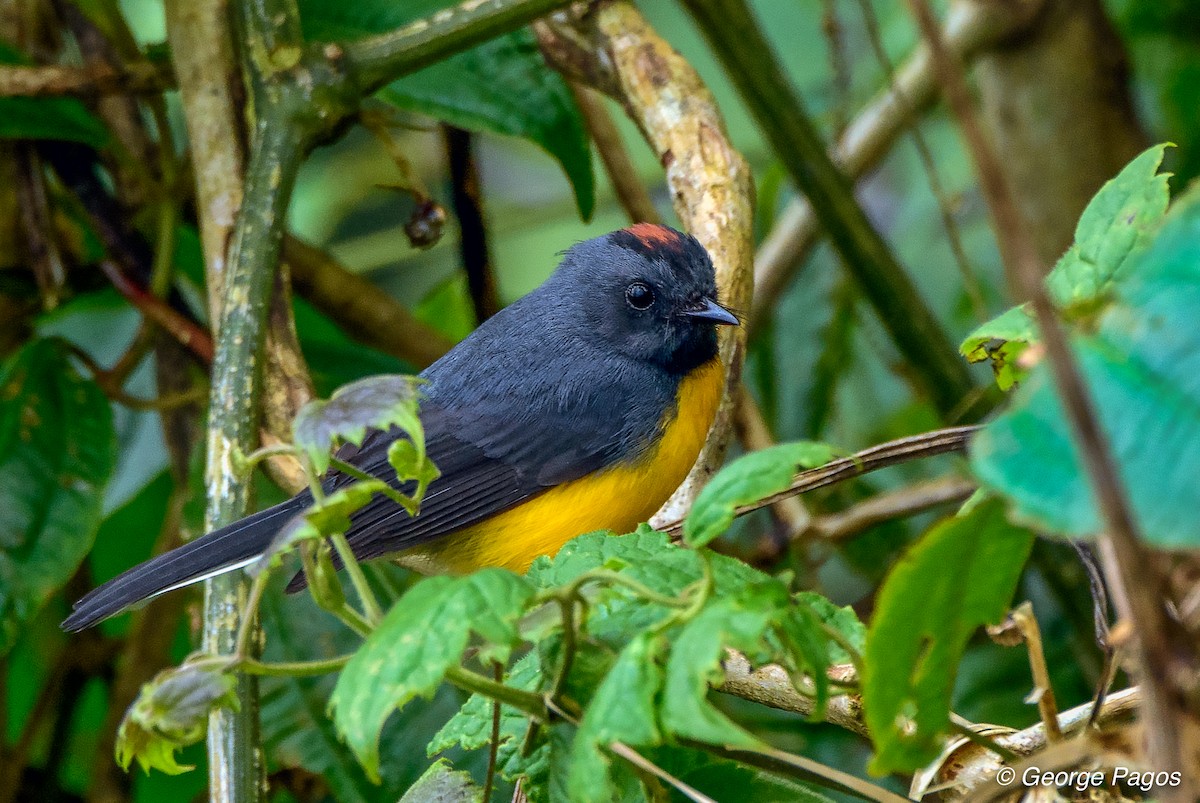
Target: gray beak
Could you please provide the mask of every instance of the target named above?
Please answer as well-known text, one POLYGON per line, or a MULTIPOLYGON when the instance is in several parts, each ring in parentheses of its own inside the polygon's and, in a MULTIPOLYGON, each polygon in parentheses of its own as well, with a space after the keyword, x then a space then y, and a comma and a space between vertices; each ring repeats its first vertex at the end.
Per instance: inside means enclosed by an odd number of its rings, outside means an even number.
POLYGON ((683 315, 696 320, 705 321, 720 325, 731 325, 735 326, 740 324, 738 318, 731 312, 710 298, 704 298, 697 307, 682 311, 683 315))

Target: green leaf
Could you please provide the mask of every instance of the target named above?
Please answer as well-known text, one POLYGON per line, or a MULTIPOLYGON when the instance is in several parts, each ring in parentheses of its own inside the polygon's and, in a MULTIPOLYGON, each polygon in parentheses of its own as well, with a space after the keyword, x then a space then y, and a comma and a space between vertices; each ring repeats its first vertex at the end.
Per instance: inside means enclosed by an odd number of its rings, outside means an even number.
MULTIPOLYGON (((491 40, 397 80, 381 92, 382 98, 400 108, 425 114, 463 128, 525 138, 540 146, 560 163, 574 189, 577 206, 583 219, 590 218, 594 205, 594 181, 589 145, 581 117, 563 78, 545 65, 531 33, 525 29, 491 40)), ((401 4, 387 0, 362 0, 352 3, 335 3, 324 0, 300 0, 300 10, 306 36, 312 39, 348 39, 387 31, 441 11, 450 5, 442 0, 410 0, 401 4)))
POLYGON ((782 662, 789 670, 795 687, 803 688, 802 677, 806 675, 811 679, 814 689, 815 707, 809 719, 815 722, 823 719, 829 696, 829 680, 827 672, 829 665, 828 639, 821 628, 821 622, 815 611, 805 605, 797 603, 791 607, 778 612, 775 617, 774 631, 786 650, 786 660, 782 662))
POLYGON ((533 594, 533 587, 523 578, 501 569, 487 569, 459 578, 433 577, 420 582, 401 598, 350 661, 339 678, 330 702, 335 724, 371 778, 378 779, 379 733, 390 714, 416 697, 430 698, 441 684, 448 669, 461 661, 472 631, 485 641, 479 653, 479 661, 504 661, 520 640, 516 624, 533 594))
POLYGON ((102 515, 103 491, 116 463, 116 441, 108 401, 94 383, 81 377, 70 362, 68 349, 60 339, 34 339, 12 358, 0 376, 0 493, 0 656, 4 655, 47 598, 73 575, 90 549, 102 515))
MULTIPOLYGON (((108 143, 108 130, 79 100, 72 98, 52 97, 46 98, 0 97, 0 139, 59 140, 79 142, 99 149, 108 143)), ((23 65, 32 63, 18 50, 0 41, 0 64, 23 65)))
POLYGON ((1074 246, 1059 261, 1047 279, 1051 296, 1060 307, 1069 308, 1090 305, 1105 294, 1112 283, 1118 279, 1129 258, 1148 244, 1151 233, 1165 215, 1169 201, 1168 174, 1158 174, 1167 145, 1161 143, 1146 150, 1127 165, 1120 173, 1101 188, 1082 213, 1076 229, 1074 246))
MULTIPOLYGON (((431 756, 456 746, 468 750, 476 750, 490 745, 493 716, 493 700, 478 694, 473 694, 454 716, 440 729, 427 746, 427 753, 431 756)), ((529 725, 528 716, 508 706, 502 706, 499 752, 499 765, 503 776, 512 782, 530 770, 529 763, 538 761, 539 756, 521 756, 520 746, 529 725)), ((538 691, 545 679, 537 649, 519 658, 503 678, 506 685, 528 691, 538 691)), ((539 759, 545 761, 544 753, 539 759)))
POLYGON ((412 440, 397 439, 391 443, 388 449, 388 461, 396 473, 397 480, 402 483, 412 481, 417 484, 410 495, 399 494, 402 498, 400 502, 411 516, 416 516, 419 512, 420 503, 426 493, 429 483, 440 476, 440 472, 427 456, 422 432, 417 432, 412 440))
MULTIPOLYGON (((428 767, 424 756, 412 747, 430 738, 461 705, 461 692, 443 685, 432 702, 410 706, 387 721, 380 743, 380 785, 371 782, 340 736, 325 709, 338 675, 334 674, 314 676, 274 676, 260 678, 262 736, 271 767, 299 768, 320 775, 337 803, 393 803, 428 767)), ((282 573, 271 578, 261 609, 265 630, 269 633, 264 660, 273 662, 325 660, 353 652, 362 640, 335 618, 323 613, 309 595, 282 593, 290 575, 282 573)), ((407 571, 386 563, 371 563, 361 567, 377 598, 386 609, 402 595, 409 577, 407 571)))
POLYGON ((685 521, 683 529, 685 541, 694 548, 705 545, 728 530, 735 517, 735 511, 739 506, 755 502, 787 489, 798 470, 821 465, 833 459, 835 451, 827 445, 815 442, 801 441, 778 445, 744 455, 721 470, 701 491, 685 521))
POLYGON ((960 345, 960 351, 971 364, 990 359, 999 388, 1006 391, 1023 378, 1026 372, 1019 364, 1020 356, 1030 344, 1036 341, 1037 336, 1033 320, 1024 304, 1010 309, 972 331, 960 345))
POLYGON ((404 795, 398 803, 483 803, 483 790, 478 787, 468 773, 453 770, 452 765, 444 759, 436 760, 414 785, 404 795))
POLYGON ((721 684, 724 678, 721 662, 727 647, 745 652, 752 662, 764 655, 767 634, 786 601, 781 586, 760 586, 748 590, 737 598, 718 599, 709 603, 675 637, 667 663, 661 715, 664 728, 676 737, 714 744, 753 749, 762 748, 759 739, 734 723, 708 701, 710 686, 721 684))
POLYGON ((958 666, 969 638, 980 625, 998 622, 1005 614, 1033 542, 1033 534, 1006 522, 1003 502, 992 499, 965 516, 948 519, 932 528, 896 565, 881 588, 868 634, 863 665, 862 692, 865 717, 876 751, 870 770, 877 774, 912 771, 931 761, 941 749, 941 738, 949 724, 950 702, 958 666))
MULTIPOLYGON (((1200 335, 1195 322, 1200 319, 1200 196, 1194 190, 1178 202, 1148 248, 1141 251, 1126 268, 1115 299, 1090 334, 1074 336, 1071 344, 1142 534, 1150 542, 1167 548, 1200 546, 1200 532, 1194 512, 1200 508, 1200 485, 1194 480, 1200 464, 1200 335)), ((1014 514, 1047 530, 1073 537, 1089 537, 1101 528, 1095 498, 1046 366, 1039 365, 1016 395, 1008 411, 989 424, 971 443, 971 465, 982 482, 1014 502, 1014 514)))
MULTIPOLYGON (((601 570, 617 572, 665 596, 676 597, 704 576, 703 563, 696 551, 673 544, 665 534, 643 527, 634 533, 621 536, 599 533, 580 536, 567 543, 553 559, 542 557, 534 561, 526 576, 539 588, 555 588, 567 584, 586 573, 601 570)), ((660 605, 650 604, 623 586, 596 584, 588 587, 589 615, 586 627, 590 637, 618 651, 627 643, 630 635, 655 625, 671 612, 660 605)), ((710 557, 716 595, 735 595, 748 585, 771 581, 768 576, 732 558, 715 554, 710 557)))
MULTIPOLYGON (((1164 217, 1169 201, 1168 174, 1157 173, 1167 147, 1164 143, 1147 149, 1100 189, 1085 209, 1077 225, 1074 243, 1049 274, 1046 281, 1050 296, 1068 319, 1083 322, 1101 312, 1111 300, 1114 285, 1122 281, 1133 258, 1148 246, 1152 233, 1164 217)), ((990 359, 1000 388, 1006 390, 1023 379, 1027 371, 1018 361, 1021 354, 1037 337, 1032 318, 1023 305, 1011 309, 972 331, 959 347, 970 363, 990 359)))
MULTIPOLYGON (((809 591, 797 592, 793 597, 797 604, 806 606, 822 624, 838 632, 860 655, 865 648, 866 638, 866 628, 850 606, 838 607, 828 599, 815 592, 809 591)), ((829 651, 829 661, 836 663, 845 663, 850 661, 850 657, 842 647, 832 641, 828 643, 829 651)))
POLYGON ((424 435, 417 413, 420 379, 406 374, 369 377, 349 384, 336 391, 328 401, 312 401, 301 409, 292 426, 295 444, 306 452, 318 474, 324 473, 329 465, 329 452, 336 444, 345 443, 360 445, 371 429, 386 430, 394 426, 406 433, 413 442, 420 456, 424 458, 424 435))
POLYGON ((689 785, 717 800, 727 800, 731 790, 736 790, 736 800, 740 803, 830 803, 831 799, 808 787, 771 773, 729 760, 720 759, 701 751, 667 747, 652 752, 647 756, 665 770, 689 785))
POLYGON ((660 636, 644 631, 630 641, 597 689, 585 711, 574 740, 568 782, 572 801, 603 803, 613 800, 615 791, 611 778, 609 745, 618 741, 632 747, 657 745, 663 740, 657 719, 656 701, 663 685, 663 671, 660 661, 666 645, 660 636))
POLYGON ((135 758, 143 770, 157 769, 168 774, 178 774, 195 768, 178 764, 174 755, 176 750, 204 739, 210 711, 220 707, 237 708, 236 676, 219 670, 186 664, 163 671, 142 687, 137 699, 127 712, 118 731, 116 747, 117 762, 126 770, 135 758))

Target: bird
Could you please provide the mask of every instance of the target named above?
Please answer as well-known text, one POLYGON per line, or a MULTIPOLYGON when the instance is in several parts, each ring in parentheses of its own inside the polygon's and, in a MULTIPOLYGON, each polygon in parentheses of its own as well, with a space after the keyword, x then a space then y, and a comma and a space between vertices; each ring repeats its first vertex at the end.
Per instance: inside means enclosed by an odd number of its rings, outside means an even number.
MULTIPOLYGON (((382 494, 354 513, 346 537, 357 560, 391 558, 422 573, 464 574, 489 565, 523 573, 537 556, 553 556, 572 537, 594 531, 630 532, 654 513, 679 486, 698 456, 716 414, 725 381, 718 350, 717 326, 737 325, 740 319, 720 302, 709 252, 692 236, 658 224, 641 223, 575 244, 565 252, 559 266, 541 286, 496 313, 423 372, 419 415, 425 434, 427 455, 441 473, 429 486, 416 517, 382 494)), ((313 503, 306 490, 287 501, 254 514, 133 567, 79 599, 62 628, 77 632, 156 596, 256 562, 280 530, 313 503)), ((371 431, 359 445, 342 445, 338 457, 404 490, 387 460, 388 446, 403 434, 394 429, 371 431)), ((356 480, 333 470, 322 481, 327 492, 356 480)), ((302 573, 288 588, 303 588, 302 573)))

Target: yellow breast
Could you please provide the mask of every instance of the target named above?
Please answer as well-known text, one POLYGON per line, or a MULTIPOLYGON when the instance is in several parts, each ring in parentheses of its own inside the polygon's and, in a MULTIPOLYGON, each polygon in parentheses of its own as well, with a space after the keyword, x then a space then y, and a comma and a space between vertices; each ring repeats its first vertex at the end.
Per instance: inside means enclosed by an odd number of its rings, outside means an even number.
POLYGON ((400 560, 405 564, 425 573, 464 573, 485 566, 500 566, 523 573, 535 557, 556 554, 564 543, 577 535, 598 530, 611 530, 617 533, 629 532, 656 512, 687 475, 705 441, 720 401, 724 372, 717 358, 690 373, 680 384, 676 407, 663 422, 660 439, 635 463, 623 463, 555 487, 480 524, 474 525, 415 549, 400 560))

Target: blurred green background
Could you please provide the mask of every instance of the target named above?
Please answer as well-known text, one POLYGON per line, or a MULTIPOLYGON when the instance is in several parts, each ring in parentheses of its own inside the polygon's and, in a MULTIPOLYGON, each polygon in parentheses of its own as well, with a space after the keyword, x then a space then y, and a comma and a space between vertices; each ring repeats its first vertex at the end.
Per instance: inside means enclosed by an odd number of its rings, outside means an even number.
MULTIPOLYGON (((822 244, 801 270, 751 344, 744 377, 778 439, 814 438, 851 450, 937 426, 933 411, 909 391, 898 355, 867 305, 848 289, 838 258, 822 244)), ((409 196, 382 187, 399 179, 396 166, 376 139, 359 128, 316 152, 301 173, 290 213, 292 229, 409 306, 424 321, 457 340, 476 323, 459 263, 453 215, 440 242, 425 251, 411 248, 402 228, 413 208, 409 196)), ((482 133, 475 139, 490 243, 502 301, 511 301, 541 283, 569 245, 627 223, 597 162, 595 212, 583 222, 571 184, 556 160, 528 141, 482 133)), ((1178 189, 1200 170, 1200 14, 1188 0, 1157 3, 1111 0, 1106 7, 1130 56, 1135 107, 1152 140, 1178 143, 1168 158, 1178 189)), ((50 676, 67 639, 57 628, 73 588, 47 606, 6 659, 6 740, 15 743, 47 682, 74 698, 57 721, 37 735, 31 764, 50 774, 30 801, 74 800, 86 795, 95 771, 94 747, 107 709, 104 679, 50 676)), ((752 4, 787 71, 828 138, 884 85, 884 73, 870 46, 857 1, 757 0, 752 4), (838 24, 850 81, 838 87, 826 27, 831 14, 838 24)), ((947 241, 935 197, 910 136, 904 136, 873 175, 858 185, 858 196, 956 342, 978 323, 947 241)), ((268 685, 264 718, 274 757, 340 779, 332 785, 370 800, 394 799, 429 763, 420 747, 454 709, 458 694, 447 690, 428 706, 394 720, 388 731, 384 789, 373 792, 354 765, 319 766, 340 759, 320 739, 336 738, 321 721, 328 685, 306 680, 268 685)), ((157 416, 114 405, 120 462, 106 493, 106 517, 89 560, 91 580, 99 583, 149 555, 168 502, 167 456, 157 416)), ((763 236, 794 194, 782 170, 687 15, 673 2, 646 0, 638 5, 656 28, 692 63, 713 90, 734 142, 752 164, 757 186, 756 232, 763 236)), ((920 118, 971 266, 980 278, 990 316, 1010 306, 988 217, 957 131, 940 108, 920 118)), ((1087 658, 1087 599, 1069 568, 1059 575, 1030 571, 1021 592, 1037 603, 1063 706, 1089 698, 1095 657, 1087 658)), ((1037 718, 1018 690, 1029 687, 1025 656, 981 641, 971 647, 961 678, 956 711, 973 720, 1021 726, 1037 718)), ((900 548, 932 519, 928 516, 881 526, 826 556, 817 574, 818 588, 840 604, 862 604, 900 548)), ((38 330, 80 343, 104 366, 121 356, 140 318, 113 290, 103 290, 78 296, 38 321, 38 330)), ((320 394, 363 375, 412 369, 395 358, 354 342, 307 303, 296 302, 300 340, 320 394)), ((740 716, 781 745, 861 774, 867 746, 844 732, 734 700, 740 716)), ((450 207, 450 189, 441 131, 429 117, 405 111, 399 142, 435 199, 450 207)), ((954 459, 943 458, 885 471, 822 493, 811 502, 815 510, 835 510, 876 492, 952 470, 954 459)), ((132 799, 150 803, 193 799, 206 785, 203 770, 176 777, 132 773, 132 799)), ((642 178, 664 218, 674 219, 657 160, 616 106, 611 106, 642 178)), ((887 52, 898 63, 913 51, 918 37, 904 3, 873 3, 887 52)), ((127 0, 120 5, 143 45, 162 43, 165 33, 161 1, 127 0)), ((307 600, 269 595, 268 619, 282 627, 305 628, 307 600)), ((749 549, 772 524, 765 513, 740 521, 730 549, 749 549)), ((199 275, 198 242, 183 235, 179 251, 184 274, 199 275)), ((135 395, 154 396, 153 372, 144 366, 126 386, 135 395)), ((1040 545, 1041 565, 1063 564, 1060 546, 1040 545)), ((402 587, 404 573, 380 569, 380 586, 402 587)), ((176 658, 189 650, 185 616, 176 639, 176 658)), ((329 635, 294 632, 287 640, 300 645, 329 635)), ((169 96, 178 141, 185 139, 177 103, 169 96)), ((264 505, 280 494, 264 481, 258 499, 264 505)), ((127 625, 123 618, 105 625, 105 633, 120 634, 127 625)), ((203 765, 202 750, 192 748, 183 760, 203 765)), ((187 520, 197 528, 199 504, 193 499, 187 520)), ((480 771, 481 755, 455 762, 480 771)), ((980 384, 990 381, 987 367, 973 368, 980 384)))

